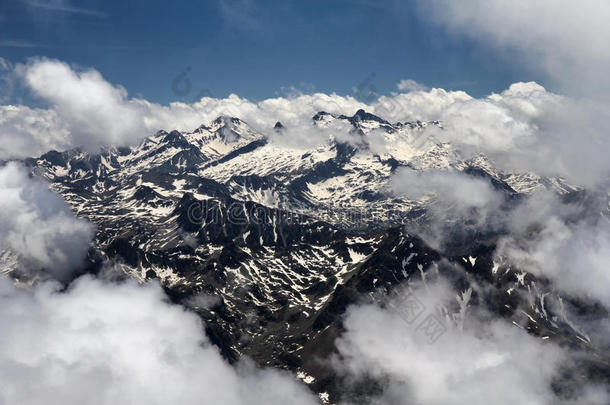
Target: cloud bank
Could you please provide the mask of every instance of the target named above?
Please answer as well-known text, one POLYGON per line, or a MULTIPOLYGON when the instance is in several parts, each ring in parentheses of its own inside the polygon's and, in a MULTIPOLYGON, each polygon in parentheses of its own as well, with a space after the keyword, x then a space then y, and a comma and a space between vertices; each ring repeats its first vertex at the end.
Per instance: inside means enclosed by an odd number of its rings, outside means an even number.
POLYGON ((451 33, 466 36, 494 51, 505 54, 509 63, 527 63, 534 69, 540 70, 555 81, 563 90, 575 95, 590 97, 594 96, 607 101, 609 97, 607 91, 610 87, 610 80, 607 74, 610 67, 610 27, 607 23, 610 13, 610 4, 603 0, 590 0, 578 3, 567 0, 544 0, 533 2, 526 0, 519 0, 508 2, 500 0, 477 0, 465 2, 455 2, 448 0, 420 1, 421 18, 431 24, 440 24, 448 28, 451 33))
POLYGON ((33 290, 18 289, 6 278, 0 276, 0 380, 0 403, 32 405, 43 403, 53 405, 166 404, 170 403, 191 404, 261 405, 284 404, 308 405, 318 403, 310 392, 287 373, 271 369, 260 370, 249 364, 242 364, 235 369, 224 361, 217 348, 208 342, 198 316, 170 303, 158 284, 137 285, 134 281, 116 285, 85 276, 73 282, 67 291, 60 292, 57 285, 50 283, 40 284, 33 290))
POLYGON ((552 384, 571 360, 572 352, 553 343, 530 335, 525 331, 468 304, 471 291, 453 291, 442 279, 428 285, 416 284, 391 299, 399 307, 406 294, 417 297, 423 304, 427 314, 433 314, 443 321, 447 329, 435 342, 429 342, 419 324, 420 319, 408 324, 392 307, 374 304, 349 307, 344 324, 347 332, 336 342, 339 354, 334 360, 335 368, 357 384, 364 378, 374 378, 382 382, 382 390, 367 401, 378 405, 409 404, 507 404, 520 403, 543 404, 569 404, 573 403, 604 404, 610 400, 610 394, 602 387, 585 385, 580 387, 572 398, 559 398, 553 390, 552 384))
POLYGON ((312 134, 311 116, 320 111, 350 115, 363 108, 390 121, 441 120, 445 129, 428 128, 439 141, 452 142, 466 157, 484 153, 502 168, 534 171, 539 174, 563 176, 577 184, 590 185, 609 172, 605 151, 609 147, 606 132, 610 111, 604 103, 575 99, 550 93, 537 83, 515 83, 502 93, 476 99, 461 91, 446 91, 442 89, 418 90, 381 97, 367 105, 350 96, 328 95, 320 93, 268 99, 255 103, 235 95, 222 99, 207 97, 190 104, 177 102, 164 106, 136 98, 129 98, 123 87, 110 84, 96 70, 75 68, 57 60, 33 59, 29 63, 15 67, 18 75, 34 94, 49 105, 47 109, 7 105, 0 107, 0 159, 37 156, 51 149, 62 150, 79 146, 93 151, 103 145, 132 145, 160 129, 191 130, 222 115, 239 117, 257 130, 273 137, 273 127, 278 120, 289 130, 288 134, 274 139, 290 147, 310 148, 327 139, 328 134, 312 134))
POLYGON ((86 221, 75 217, 61 197, 49 190, 48 185, 41 180, 30 177, 26 168, 16 163, 9 163, 0 169, 0 254, 7 249, 18 256, 24 271, 43 271, 60 280, 67 280, 74 269, 82 265, 94 233, 94 227, 86 221))
POLYGON ((607 201, 604 196, 585 196, 575 202, 566 202, 549 193, 541 192, 529 197, 506 217, 508 232, 498 242, 497 256, 506 258, 516 266, 533 274, 551 279, 558 288, 575 296, 591 298, 600 302, 610 310, 610 222, 606 215, 607 201))

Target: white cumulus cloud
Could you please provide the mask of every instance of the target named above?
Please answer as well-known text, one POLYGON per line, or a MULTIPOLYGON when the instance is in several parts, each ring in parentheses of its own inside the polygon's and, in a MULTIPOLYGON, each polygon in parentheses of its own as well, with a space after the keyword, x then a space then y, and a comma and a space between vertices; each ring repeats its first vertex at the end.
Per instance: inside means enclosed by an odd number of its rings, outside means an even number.
POLYGON ((610 26, 607 22, 610 18, 610 3, 603 0, 590 0, 578 2, 567 0, 541 0, 537 1, 519 0, 510 1, 494 0, 476 0, 457 2, 449 0, 420 1, 422 18, 432 24, 441 24, 447 27, 451 32, 463 35, 506 55, 511 63, 527 63, 532 67, 541 70, 563 89, 571 94, 590 97, 594 95, 608 101, 607 91, 610 87, 610 80, 607 74, 610 67, 610 26))
POLYGON ((17 289, 8 279, 0 276, 0 380, 0 403, 31 405, 75 405, 80 404, 101 405, 154 404, 165 405, 169 403, 191 404, 262 405, 283 404, 309 405, 318 403, 313 395, 290 374, 278 370, 260 369, 245 363, 235 368, 224 361, 217 348, 209 343, 203 331, 203 326, 197 315, 170 303, 158 284, 137 285, 134 281, 116 285, 85 276, 72 283, 67 291, 62 291, 53 283, 40 284, 32 290, 17 289))
POLYGON ((428 87, 412 79, 403 79, 397 84, 397 88, 402 91, 412 92, 413 91, 424 91, 428 90, 428 87))
POLYGON ((94 227, 86 221, 75 217, 61 197, 49 190, 48 185, 42 180, 29 177, 28 171, 22 166, 16 163, 9 163, 0 169, 0 253, 8 249, 19 257, 25 269, 34 271, 43 270, 58 279, 66 280, 77 267, 82 266, 94 233, 94 227))
POLYGON ((551 385, 570 361, 572 353, 556 344, 530 335, 522 329, 468 305, 469 292, 459 292, 464 311, 455 318, 451 308, 456 308, 456 293, 441 280, 427 285, 416 284, 391 299, 392 305, 383 308, 376 304, 349 307, 344 324, 346 332, 337 342, 338 355, 334 360, 335 369, 357 384, 365 377, 372 377, 384 382, 382 391, 368 402, 380 405, 411 404, 510 404, 519 403, 542 404, 570 404, 574 403, 605 404, 610 398, 609 393, 599 386, 583 386, 573 399, 556 397, 551 385), (423 314, 411 322, 406 322, 399 314, 408 290, 409 297, 416 297, 423 305, 423 314), (445 329, 429 329, 424 322, 434 316, 435 325, 443 325, 445 329))

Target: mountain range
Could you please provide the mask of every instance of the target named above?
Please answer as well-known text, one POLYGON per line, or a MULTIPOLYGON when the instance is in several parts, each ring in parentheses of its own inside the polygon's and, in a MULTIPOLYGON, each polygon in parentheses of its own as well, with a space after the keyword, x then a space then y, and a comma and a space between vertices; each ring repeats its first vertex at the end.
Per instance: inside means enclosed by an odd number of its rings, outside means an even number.
POLYGON ((98 227, 85 272, 104 272, 104 263, 115 262, 115 277, 134 278, 140 281, 158 280, 173 300, 194 310, 205 323, 208 336, 231 363, 246 355, 259 365, 289 369, 327 403, 374 395, 380 383, 370 380, 356 388, 324 360, 335 354, 335 341, 343 332, 342 316, 350 304, 383 301, 384 296, 415 280, 422 282, 442 274, 470 305, 480 306, 540 339, 552 339, 588 352, 566 384, 577 384, 580 378, 592 380, 610 377, 610 360, 593 346, 589 337, 561 311, 566 303, 587 313, 592 319, 603 318, 604 310, 594 304, 555 292, 549 281, 509 265, 494 254, 500 229, 466 231, 444 222, 452 243, 441 246, 429 243, 419 232, 432 222, 430 211, 439 203, 434 197, 410 198, 394 191, 393 180, 400 170, 410 169, 415 171, 452 170, 477 179, 484 179, 512 205, 536 190, 547 189, 564 199, 588 201, 588 193, 562 179, 500 170, 483 155, 466 159, 457 148, 434 139, 434 131, 445 131, 441 121, 392 123, 360 109, 352 117, 319 112, 312 117, 311 128, 329 136, 313 148, 290 143, 291 130, 279 121, 270 133, 261 133, 238 118, 222 116, 190 132, 159 131, 136 146, 107 148, 92 153, 84 150, 52 151, 24 161, 34 174, 44 177, 77 215, 98 227))

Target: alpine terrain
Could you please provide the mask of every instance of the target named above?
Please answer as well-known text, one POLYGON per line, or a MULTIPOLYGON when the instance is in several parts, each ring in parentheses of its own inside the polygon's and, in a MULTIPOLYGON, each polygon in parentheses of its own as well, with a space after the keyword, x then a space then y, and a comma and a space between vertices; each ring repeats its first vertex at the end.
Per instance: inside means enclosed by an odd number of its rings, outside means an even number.
MULTIPOLYGON (((343 316, 350 304, 376 302, 388 306, 387 296, 414 283, 426 283, 442 274, 456 291, 455 307, 439 308, 436 328, 424 331, 431 342, 459 315, 460 307, 479 307, 542 340, 549 339, 578 349, 582 360, 565 371, 565 380, 556 390, 571 390, 580 380, 603 381, 610 377, 610 359, 567 314, 566 308, 586 313, 593 322, 606 316, 604 308, 595 303, 558 293, 545 279, 511 266, 495 253, 504 226, 472 227, 468 223, 443 219, 431 214, 454 210, 433 195, 410 198, 396 191, 393 178, 404 169, 417 172, 452 171, 486 182, 502 196, 502 211, 518 206, 524 197, 543 188, 563 199, 592 207, 605 217, 608 213, 607 197, 601 198, 558 178, 502 171, 483 155, 466 159, 457 147, 435 140, 434 131, 445 131, 442 122, 390 122, 360 109, 353 115, 336 115, 321 111, 311 118, 311 128, 343 128, 318 146, 305 150, 280 142, 288 129, 279 121, 271 133, 259 133, 238 117, 221 116, 189 132, 158 131, 134 147, 108 148, 94 154, 78 148, 62 152, 52 151, 24 161, 33 174, 47 178, 53 190, 62 195, 76 215, 96 225, 95 248, 89 250, 87 273, 109 272, 104 263, 114 262, 113 277, 134 278, 142 282, 158 280, 173 300, 193 309, 205 323, 207 335, 229 361, 236 362, 245 355, 259 365, 288 369, 327 404, 375 396, 385 382, 377 380, 354 381, 338 373, 328 360, 336 355, 335 341, 344 331, 343 316), (448 239, 435 244, 421 232, 433 226, 441 228, 448 239)), ((11 252, 4 252, 0 258, 14 278, 25 278, 14 265, 11 252)), ((412 308, 395 304, 393 309, 407 319, 412 308)))

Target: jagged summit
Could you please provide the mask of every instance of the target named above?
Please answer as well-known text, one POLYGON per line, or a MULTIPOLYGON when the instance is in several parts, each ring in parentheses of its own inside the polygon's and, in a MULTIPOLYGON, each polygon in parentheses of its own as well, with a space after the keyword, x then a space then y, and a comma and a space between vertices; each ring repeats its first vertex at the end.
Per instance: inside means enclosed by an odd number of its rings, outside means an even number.
POLYGON ((212 121, 200 125, 194 132, 212 131, 211 132, 217 131, 222 128, 232 129, 246 124, 242 120, 236 117, 221 115, 212 121))
POLYGON ((331 114, 324 111, 317 112, 312 118, 313 121, 320 121, 327 117, 333 117, 335 116, 331 114))
POLYGON ((349 117, 344 115, 341 115, 337 118, 341 119, 345 119, 349 121, 353 124, 356 124, 363 121, 373 121, 387 125, 391 124, 387 121, 371 113, 369 113, 362 109, 359 109, 353 116, 349 117))
POLYGON ((337 115, 329 113, 324 111, 320 111, 311 118, 315 121, 319 121, 331 118, 344 120, 348 120, 352 124, 356 125, 360 122, 365 121, 374 121, 383 124, 390 125, 389 122, 377 116, 362 109, 359 109, 353 116, 349 116, 342 114, 337 115))

